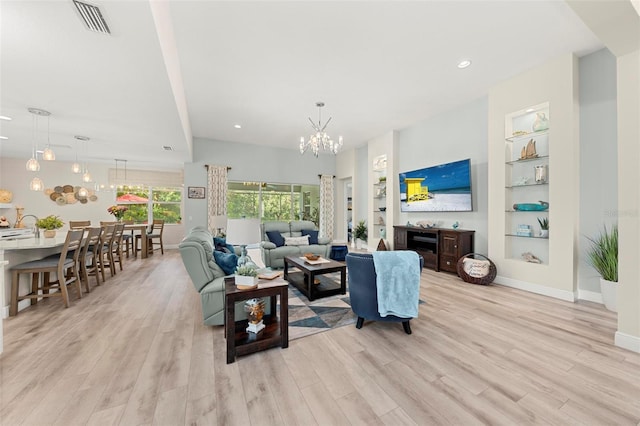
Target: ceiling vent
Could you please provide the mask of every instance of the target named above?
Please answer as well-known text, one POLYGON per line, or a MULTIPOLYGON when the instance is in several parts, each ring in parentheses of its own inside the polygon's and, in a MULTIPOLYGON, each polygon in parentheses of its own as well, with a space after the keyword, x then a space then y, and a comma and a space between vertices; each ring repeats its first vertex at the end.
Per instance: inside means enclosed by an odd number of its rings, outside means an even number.
POLYGON ((110 30, 103 16, 98 7, 85 3, 76 0, 72 0, 77 10, 88 29, 92 31, 106 34, 110 34, 110 30))
POLYGON ((163 150, 168 151, 173 151, 173 148, 170 146, 163 146, 163 150))

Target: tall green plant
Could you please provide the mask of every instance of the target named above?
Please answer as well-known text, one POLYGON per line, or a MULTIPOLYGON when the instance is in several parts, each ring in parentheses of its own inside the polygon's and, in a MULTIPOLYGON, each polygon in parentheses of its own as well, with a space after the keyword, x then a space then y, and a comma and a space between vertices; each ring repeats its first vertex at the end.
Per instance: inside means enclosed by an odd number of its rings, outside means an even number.
POLYGON ((354 238, 359 239, 365 241, 367 241, 368 233, 365 220, 360 220, 357 225, 354 229, 353 232, 354 238))
POLYGON ((590 247, 588 251, 588 262, 606 281, 618 282, 618 229, 617 225, 613 225, 610 231, 605 227, 598 237, 594 238, 587 237, 590 242, 590 247))

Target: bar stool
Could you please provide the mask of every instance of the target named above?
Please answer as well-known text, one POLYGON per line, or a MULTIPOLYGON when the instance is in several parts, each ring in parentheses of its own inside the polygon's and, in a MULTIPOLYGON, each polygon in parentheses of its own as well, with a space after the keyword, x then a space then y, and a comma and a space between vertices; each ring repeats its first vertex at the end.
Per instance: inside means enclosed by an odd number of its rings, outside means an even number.
POLYGON ((10 317, 18 314, 18 301, 31 298, 31 305, 36 304, 39 298, 50 297, 62 297, 65 307, 69 307, 69 298, 67 286, 75 283, 79 299, 83 296, 77 267, 84 230, 72 230, 67 233, 65 242, 60 255, 50 256, 46 258, 23 263, 12 267, 12 280, 10 310, 10 317), (25 295, 19 296, 19 276, 26 273, 32 274, 31 292, 25 295), (57 276, 57 281, 50 281, 50 275, 53 271, 57 276), (42 287, 38 286, 40 273, 44 274, 42 287), (75 256, 68 258, 67 254, 73 251, 75 256), (60 291, 53 293, 49 291, 56 288, 60 291))

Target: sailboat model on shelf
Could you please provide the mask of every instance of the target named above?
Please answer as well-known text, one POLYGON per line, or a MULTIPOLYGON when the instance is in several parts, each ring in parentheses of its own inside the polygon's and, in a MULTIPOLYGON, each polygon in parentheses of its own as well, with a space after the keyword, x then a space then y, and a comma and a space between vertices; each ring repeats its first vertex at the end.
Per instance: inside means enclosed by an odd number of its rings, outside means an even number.
POLYGON ((532 139, 527 143, 527 145, 522 147, 521 154, 519 160, 522 160, 535 158, 539 157, 536 151, 536 141, 532 139))

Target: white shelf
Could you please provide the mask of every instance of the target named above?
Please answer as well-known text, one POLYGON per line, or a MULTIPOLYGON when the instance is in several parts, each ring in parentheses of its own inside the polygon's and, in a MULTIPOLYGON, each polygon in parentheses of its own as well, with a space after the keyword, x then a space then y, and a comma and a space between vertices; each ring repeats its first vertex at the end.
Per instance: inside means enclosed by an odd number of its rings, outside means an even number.
POLYGON ((508 137, 505 139, 509 142, 517 142, 533 138, 544 135, 548 135, 549 129, 547 129, 542 131, 536 132, 532 132, 520 135, 508 137))

